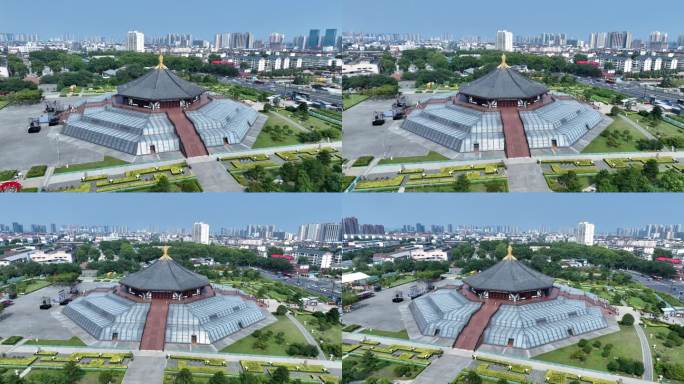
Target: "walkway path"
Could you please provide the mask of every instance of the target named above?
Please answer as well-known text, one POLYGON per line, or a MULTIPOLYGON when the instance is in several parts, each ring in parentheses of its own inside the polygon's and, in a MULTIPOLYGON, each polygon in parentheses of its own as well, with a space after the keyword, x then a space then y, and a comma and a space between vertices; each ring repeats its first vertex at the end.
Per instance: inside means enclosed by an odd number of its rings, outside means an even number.
POLYGON ((508 180, 509 192, 550 192, 550 190, 543 175, 543 172, 539 164, 534 159, 529 158, 525 159, 508 159, 505 161, 508 180))
POLYGON ((228 172, 222 164, 212 158, 207 161, 201 160, 203 161, 194 162, 190 161, 188 162, 192 168, 192 172, 197 178, 204 192, 240 192, 244 191, 244 187, 237 182, 228 172))
POLYGON ((517 108, 513 107, 500 108, 501 119, 503 124, 503 130, 505 138, 505 150, 508 158, 530 157, 530 151, 522 121, 519 115, 517 108))
POLYGON ((203 156, 208 154, 207 150, 196 130, 193 124, 185 114, 184 112, 179 109, 171 109, 166 113, 169 119, 175 127, 175 131, 181 142, 181 146, 186 157, 191 158, 189 157, 203 156))
POLYGON ((472 360, 471 358, 453 355, 444 355, 433 362, 414 379, 413 384, 447 384, 452 383, 460 371, 466 368, 471 364, 472 360))
POLYGON ((136 356, 134 360, 130 362, 127 369, 123 380, 123 384, 149 384, 162 382, 158 379, 163 377, 163 372, 166 365, 166 358, 163 356, 156 356, 136 356))
POLYGON ((291 124, 296 128, 301 131, 309 133, 311 131, 305 127, 298 122, 286 116, 275 111, 271 111, 271 114, 272 113, 291 124))
POLYGON ((147 316, 140 345, 140 350, 153 350, 164 351, 166 324, 169 306, 168 300, 152 300, 147 316))
POLYGON ((623 115, 620 115, 619 117, 636 129, 646 136, 648 139, 653 140, 657 138, 650 132, 637 123, 635 122, 623 115))
POLYGON ((303 335, 308 343, 312 345, 315 345, 318 351, 318 358, 322 360, 326 360, 326 357, 319 345, 317 341, 305 327, 304 325, 300 323, 298 319, 290 313, 288 312, 286 316, 290 319, 303 335))
POLYGON ((497 301, 486 301, 476 312, 472 314, 468 322, 459 335, 454 344, 455 348, 470 350, 475 350, 478 346, 481 336, 489 324, 491 317, 496 313, 499 308, 500 303, 497 301))
POLYGON ((647 380, 653 381, 653 361, 649 343, 648 339, 642 327, 635 321, 634 325, 635 329, 640 341, 643 359, 644 369, 644 373, 643 378, 647 380))

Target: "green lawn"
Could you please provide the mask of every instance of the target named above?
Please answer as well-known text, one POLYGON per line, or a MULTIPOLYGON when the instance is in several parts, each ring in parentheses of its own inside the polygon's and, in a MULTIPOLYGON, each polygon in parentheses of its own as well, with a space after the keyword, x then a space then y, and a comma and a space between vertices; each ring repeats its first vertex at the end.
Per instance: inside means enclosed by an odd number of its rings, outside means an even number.
POLYGON ((644 326, 644 330, 649 341, 654 359, 655 358, 659 358, 663 361, 674 362, 680 364, 684 364, 684 345, 681 346, 667 347, 664 344, 666 337, 670 332, 667 327, 648 326, 644 326))
MULTIPOLYGON (((59 370, 43 369, 32 369, 30 373, 26 376, 28 384, 41 384, 45 383, 44 375, 48 375, 51 377, 57 376, 59 374, 59 370)), ((98 377, 99 379, 100 372, 96 371, 86 371, 85 375, 81 380, 77 381, 77 384, 99 384, 98 377)), ((118 384, 122 383, 125 372, 117 371, 111 371, 114 373, 114 377, 115 381, 112 383, 118 384)))
POLYGON ((52 284, 48 280, 37 279, 35 280, 31 280, 25 283, 21 283, 17 284, 17 291, 20 293, 28 294, 48 286, 52 284))
POLYGON ((378 361, 377 366, 375 370, 364 374, 353 368, 362 362, 362 358, 357 356, 348 356, 343 361, 343 371, 345 376, 349 375, 354 377, 354 381, 363 381, 373 377, 378 379, 382 378, 387 379, 391 382, 395 380, 410 380, 416 377, 425 368, 415 365, 410 365, 412 371, 410 375, 406 377, 399 377, 394 370, 402 364, 381 360, 378 361))
POLYGON ((9 104, 9 101, 4 100, 0 100, 0 109, 4 108, 5 106, 9 104))
POLYGON ((70 164, 68 168, 66 166, 62 167, 56 168, 54 172, 56 174, 74 172, 98 169, 119 166, 129 164, 128 162, 109 156, 105 156, 102 161, 85 163, 75 164, 70 164))
POLYGON ((396 338, 401 339, 410 340, 407 332, 405 329, 400 331, 388 331, 376 329, 363 329, 360 333, 382 337, 396 338))
POLYGON ((677 137, 684 137, 684 129, 678 127, 664 121, 660 121, 656 126, 652 127, 648 119, 639 115, 635 113, 627 113, 626 116, 632 120, 636 122, 651 133, 658 138, 677 137))
POLYGON ((448 158, 439 153, 432 151, 431 150, 428 154, 421 156, 399 157, 395 157, 391 159, 383 159, 379 161, 379 165, 386 164, 414 163, 427 162, 437 161, 450 160, 448 158))
POLYGON ((49 339, 40 339, 36 340, 34 339, 30 339, 25 342, 25 345, 29 345, 52 346, 71 346, 75 347, 86 346, 86 344, 78 337, 75 336, 67 340, 49 339))
POLYGON ((315 318, 312 314, 304 313, 296 313, 295 316, 306 328, 312 335, 317 341, 324 340, 325 343, 332 344, 341 344, 342 324, 335 325, 328 329, 321 331, 316 327, 311 324, 318 324, 315 318))
POLYGON ((288 126, 293 132, 293 134, 284 136, 282 140, 275 141, 271 138, 270 134, 265 132, 262 130, 258 136, 256 141, 252 148, 264 148, 282 146, 296 145, 300 143, 296 135, 300 130, 279 116, 269 111, 268 115, 268 119, 264 126, 288 126))
MULTIPOLYGON (((456 192, 454 188, 454 182, 449 184, 437 185, 428 185, 406 186, 405 191, 406 192, 426 193, 427 192, 456 192)), ((487 192, 487 185, 494 182, 491 181, 487 182, 471 182, 469 192, 487 192)), ((503 182, 503 188, 501 192, 508 192, 508 185, 507 180, 502 180, 498 182, 503 182)))
POLYGON ((16 175, 17 174, 17 170, 0 170, 0 182, 9 180, 13 179, 16 175))
POLYGON ((611 334, 592 339, 589 339, 590 343, 597 340, 601 341, 602 345, 613 344, 614 347, 610 356, 606 357, 601 356, 602 349, 593 348, 587 359, 583 362, 570 357, 572 353, 579 349, 576 343, 575 344, 534 357, 533 359, 538 360, 557 363, 601 371, 607 371, 606 367, 608 362, 617 357, 622 357, 642 361, 641 346, 635 330, 633 326, 620 326, 621 330, 611 334))
MULTIPOLYGON (((545 175, 545 179, 550 189, 555 192, 566 192, 561 184, 557 182, 558 177, 554 177, 545 175)), ((593 183, 593 176, 583 175, 578 175, 577 177, 582 189, 586 188, 593 183)))
POLYGON ((308 115, 308 118, 305 120, 300 119, 298 115, 294 114, 295 113, 282 109, 284 110, 278 110, 277 112, 289 118, 298 123, 308 130, 321 130, 326 129, 333 128, 332 124, 329 123, 324 120, 308 115))
POLYGON ((269 339, 265 349, 259 349, 254 347, 254 343, 257 339, 252 336, 246 337, 222 349, 220 352, 246 354, 283 356, 288 356, 286 351, 289 344, 296 343, 308 344, 303 336, 292 322, 285 316, 276 316, 279 321, 261 329, 262 332, 272 331, 274 336, 269 339), (284 332, 285 340, 283 344, 277 344, 273 337, 279 332, 284 332))
POLYGON ((636 142, 640 139, 646 139, 642 132, 632 126, 621 118, 617 116, 614 121, 606 130, 617 130, 622 131, 626 130, 629 131, 633 139, 629 141, 620 140, 618 147, 608 146, 606 137, 599 136, 592 141, 589 145, 582 150, 582 153, 598 153, 621 152, 635 152, 639 151, 636 146, 636 142))
POLYGON ((367 166, 373 161, 374 157, 372 156, 360 156, 362 157, 357 158, 352 165, 352 167, 363 167, 367 166))
POLYGON ((346 110, 368 99, 370 97, 366 95, 356 94, 345 94, 343 97, 343 109, 346 110))

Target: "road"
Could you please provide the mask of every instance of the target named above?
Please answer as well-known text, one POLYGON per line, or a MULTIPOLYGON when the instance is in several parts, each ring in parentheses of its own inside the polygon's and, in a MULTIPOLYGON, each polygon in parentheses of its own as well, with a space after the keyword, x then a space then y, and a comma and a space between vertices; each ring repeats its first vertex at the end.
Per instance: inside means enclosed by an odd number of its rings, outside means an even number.
POLYGON ((653 360, 650 348, 648 339, 643 329, 640 325, 635 322, 634 326, 637 334, 639 338, 641 345, 642 354, 644 367, 644 373, 643 378, 650 381, 653 381, 653 360))
MULTIPOLYGON (((534 360, 523 359, 507 356, 501 356, 496 354, 483 352, 475 352, 447 347, 438 347, 434 345, 412 342, 414 341, 403 340, 399 342, 396 339, 373 336, 363 334, 343 333, 343 340, 361 341, 365 338, 379 341, 384 344, 399 344, 418 347, 437 348, 441 348, 444 352, 442 359, 450 355, 466 358, 472 358, 473 354, 484 356, 496 359, 504 359, 513 363, 528 365, 534 369, 542 371, 553 370, 561 371, 583 376, 619 382, 626 384, 652 384, 652 381, 637 378, 625 377, 604 372, 574 367, 534 360)), ((429 366, 426 371, 430 370, 429 366)))
POLYGON ((653 289, 660 292, 666 293, 681 299, 684 298, 684 282, 675 280, 665 279, 660 280, 656 280, 650 277, 633 271, 624 271, 631 275, 634 280, 649 288, 653 289))
POLYGON ((301 92, 309 95, 312 102, 323 101, 338 106, 342 106, 342 98, 341 94, 338 95, 325 91, 318 90, 301 86, 271 82, 263 84, 256 84, 247 80, 235 78, 224 78, 219 81, 228 84, 235 84, 273 94, 278 94, 286 96, 291 96, 292 92, 301 92))
POLYGON ((341 287, 334 279, 322 278, 312 279, 300 276, 296 277, 290 277, 278 275, 268 271, 260 269, 261 275, 267 279, 277 281, 296 286, 317 295, 321 295, 329 298, 335 300, 341 296, 341 287))
POLYGON ((637 82, 633 81, 614 84, 610 84, 596 79, 592 79, 577 77, 578 81, 585 84, 607 89, 619 92, 631 97, 642 98, 654 97, 661 100, 667 100, 673 103, 677 103, 677 100, 683 98, 684 96, 660 90, 652 89, 648 89, 637 82))

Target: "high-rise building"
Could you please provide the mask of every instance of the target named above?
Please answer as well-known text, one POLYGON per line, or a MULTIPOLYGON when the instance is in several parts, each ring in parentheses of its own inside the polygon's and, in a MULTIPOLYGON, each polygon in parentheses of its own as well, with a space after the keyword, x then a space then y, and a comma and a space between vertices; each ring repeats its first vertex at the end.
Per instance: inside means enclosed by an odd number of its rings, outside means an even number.
POLYGON ((285 35, 280 33, 271 33, 269 37, 269 48, 273 50, 279 50, 283 48, 285 37, 285 35))
POLYGON ((663 32, 657 31, 653 31, 649 36, 649 48, 652 50, 662 50, 668 48, 668 34, 663 32))
POLYGON ((607 43, 606 47, 612 49, 631 49, 633 40, 632 33, 627 31, 623 31, 619 32, 610 32, 608 35, 607 43))
POLYGON ((595 228, 594 224, 587 222, 579 222, 577 230, 577 241, 578 243, 590 246, 594 244, 594 232, 595 228))
POLYGON ((347 217, 342 219, 343 233, 346 234, 359 234, 359 226, 358 219, 355 217, 347 217))
POLYGON ((326 29, 324 37, 322 43, 322 47, 334 47, 336 43, 337 29, 326 29))
POLYGON ((12 225, 12 232, 15 233, 23 233, 24 231, 23 225, 19 223, 15 222, 13 222, 12 225))
POLYGON ((197 222, 193 224, 192 241, 196 243, 205 244, 209 244, 209 225, 205 223, 201 222, 197 222))
POLYGON ((496 49, 501 51, 508 52, 513 52, 513 33, 505 30, 498 30, 496 38, 496 49))
POLYGON ((341 239, 341 227, 340 223, 325 223, 321 225, 321 231, 319 241, 329 243, 336 242, 341 239))
POLYGON ((606 48, 607 38, 608 40, 608 34, 605 32, 593 32, 595 33, 591 33, 589 40, 589 48, 592 49, 602 49, 606 48))
POLYGON ((293 40, 293 49, 298 50, 304 50, 306 47, 305 42, 306 44, 306 37, 304 36, 295 36, 293 40))
POLYGON ((307 49, 314 50, 316 50, 320 48, 320 30, 318 29, 311 29, 309 33, 309 34, 307 42, 307 49))
POLYGON ((127 37, 127 50, 135 52, 145 52, 145 46, 144 44, 145 40, 144 33, 137 31, 129 31, 127 37))

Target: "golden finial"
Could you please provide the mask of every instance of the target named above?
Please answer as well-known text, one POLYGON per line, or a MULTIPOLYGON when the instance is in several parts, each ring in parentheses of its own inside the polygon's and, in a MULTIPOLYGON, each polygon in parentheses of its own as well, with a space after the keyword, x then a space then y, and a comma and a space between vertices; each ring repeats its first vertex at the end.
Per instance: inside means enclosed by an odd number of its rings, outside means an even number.
POLYGON ((159 63, 156 67, 156 69, 167 69, 167 68, 164 64, 164 58, 163 54, 160 53, 159 58, 159 63))
POLYGON ((504 258, 504 260, 510 261, 514 260, 518 260, 513 256, 512 251, 512 247, 509 243, 507 251, 507 255, 504 258))
POLYGON ((501 64, 497 68, 504 69, 510 68, 506 61, 506 55, 504 52, 501 57, 501 64))
POLYGON ((169 246, 162 246, 163 254, 161 258, 158 260, 172 260, 172 259, 168 254, 168 252, 169 246))

